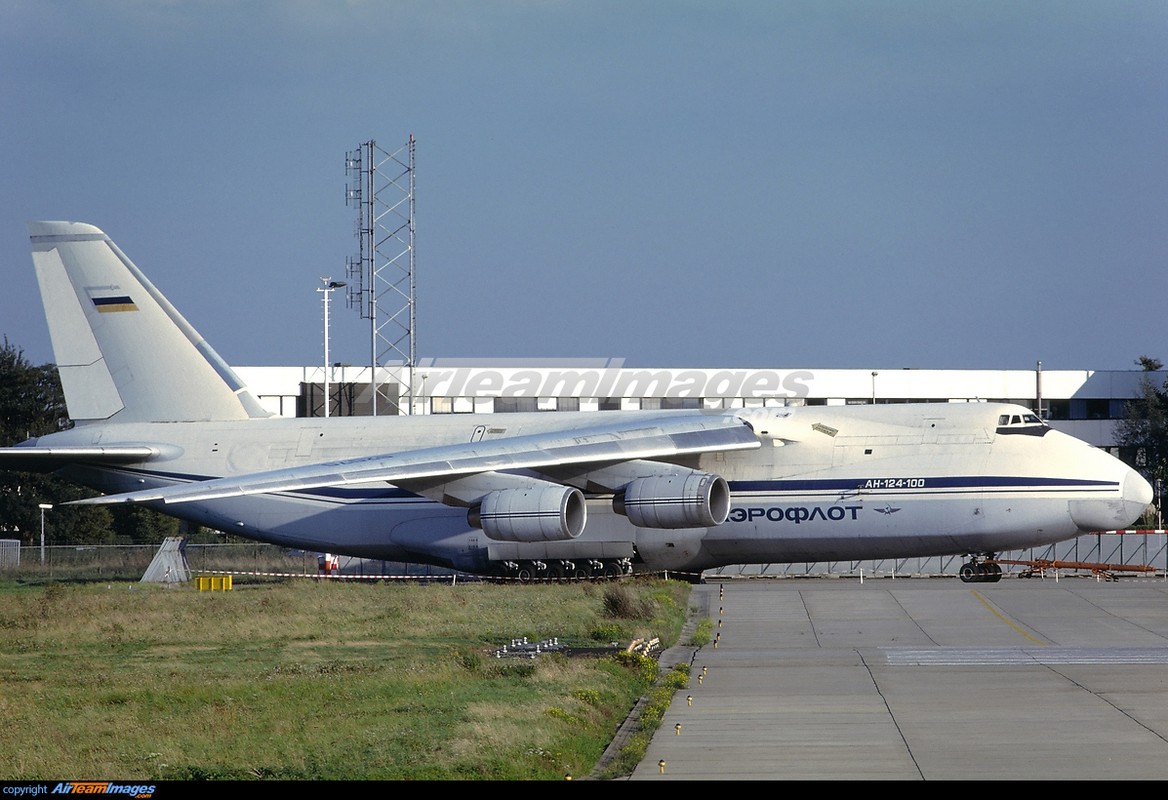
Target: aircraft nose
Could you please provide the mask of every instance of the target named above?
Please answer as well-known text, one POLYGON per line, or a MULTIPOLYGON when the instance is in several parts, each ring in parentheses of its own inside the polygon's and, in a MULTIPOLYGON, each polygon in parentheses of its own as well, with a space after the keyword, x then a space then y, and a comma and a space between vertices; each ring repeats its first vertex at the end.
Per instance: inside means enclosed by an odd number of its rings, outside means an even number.
POLYGON ((1150 483, 1134 470, 1127 469, 1122 480, 1120 496, 1104 500, 1084 500, 1072 501, 1070 510, 1072 519, 1080 531, 1089 532, 1124 529, 1139 519, 1153 499, 1153 491, 1150 483))
POLYGON ((1129 522, 1125 523, 1123 528, 1136 521, 1147 509, 1154 499, 1154 492, 1150 482, 1134 470, 1129 470, 1124 481, 1122 497, 1129 517, 1129 522))

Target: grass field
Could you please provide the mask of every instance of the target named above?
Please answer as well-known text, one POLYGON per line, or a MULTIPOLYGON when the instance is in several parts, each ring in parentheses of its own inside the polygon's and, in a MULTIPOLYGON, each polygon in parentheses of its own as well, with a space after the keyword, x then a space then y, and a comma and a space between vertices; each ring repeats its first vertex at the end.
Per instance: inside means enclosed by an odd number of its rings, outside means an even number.
POLYGON ((446 779, 541 780, 588 776, 638 698, 656 691, 664 697, 684 684, 684 676, 658 676, 656 660, 626 654, 584 657, 553 653, 531 658, 496 658, 497 649, 523 636, 532 642, 555 638, 568 647, 589 648, 658 636, 666 646, 676 641, 687 614, 688 584, 663 580, 512 586, 474 583, 407 585, 305 580, 248 585, 217 592, 131 583, 54 583, 31 585, 0 581, 0 780, 110 780, 271 779, 297 780, 446 779))

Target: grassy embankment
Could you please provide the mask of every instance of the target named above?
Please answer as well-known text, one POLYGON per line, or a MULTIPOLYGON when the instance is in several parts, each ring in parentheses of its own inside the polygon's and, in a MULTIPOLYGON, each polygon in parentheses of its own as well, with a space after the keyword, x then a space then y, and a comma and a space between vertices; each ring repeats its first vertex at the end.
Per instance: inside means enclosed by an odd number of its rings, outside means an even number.
MULTIPOLYGON (((686 685, 684 668, 660 680, 654 659, 623 656, 598 658, 545 654, 533 659, 495 658, 495 650, 517 638, 585 647, 655 636, 674 644, 685 620, 689 585, 657 580, 602 584, 503 586, 468 583, 457 585, 379 585, 301 580, 275 584, 237 585, 229 592, 198 592, 191 584, 172 589, 128 583, 22 585, 0 583, 0 780, 71 779, 288 779, 292 780, 425 779, 557 780, 588 775, 639 696, 653 696, 644 717, 651 731, 673 691, 686 685)), ((604 775, 613 778, 636 763, 649 735, 632 736, 634 750, 604 775)))

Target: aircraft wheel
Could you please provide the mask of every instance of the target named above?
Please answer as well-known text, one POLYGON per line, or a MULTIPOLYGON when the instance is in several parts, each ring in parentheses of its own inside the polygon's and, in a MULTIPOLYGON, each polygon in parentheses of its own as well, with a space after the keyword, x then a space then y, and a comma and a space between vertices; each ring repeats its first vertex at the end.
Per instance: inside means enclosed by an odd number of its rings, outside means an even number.
POLYGON ((610 563, 606 563, 603 568, 602 575, 605 580, 613 580, 621 575, 621 570, 616 564, 610 563))
POLYGON ((996 583, 1000 581, 1002 577, 1002 570, 1000 565, 996 564, 987 565, 988 572, 987 581, 996 583))
POLYGON ((967 583, 972 582, 976 582, 981 579, 977 567, 972 562, 968 562, 960 567, 959 575, 962 581, 967 583))
POLYGON ((551 582, 563 582, 565 575, 565 573, 562 567, 555 565, 549 566, 545 574, 546 579, 551 582))
POLYGON ((518 580, 522 583, 531 583, 535 577, 534 570, 530 565, 523 565, 518 569, 517 574, 518 580))
POLYGON ((590 575, 587 569, 578 566, 572 573, 572 579, 576 581, 583 581, 588 579, 590 575))

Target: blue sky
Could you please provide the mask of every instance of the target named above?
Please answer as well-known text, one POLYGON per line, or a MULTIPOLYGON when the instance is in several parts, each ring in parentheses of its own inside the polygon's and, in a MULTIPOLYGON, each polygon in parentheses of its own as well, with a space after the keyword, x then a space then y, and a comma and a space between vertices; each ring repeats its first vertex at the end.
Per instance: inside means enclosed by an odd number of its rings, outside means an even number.
MULTIPOLYGON (((232 365, 313 365, 322 359, 320 276, 343 277, 345 260, 356 252, 355 209, 344 204, 344 154, 370 139, 389 151, 416 137, 417 353, 437 358, 624 358, 631 367, 1031 369, 1129 369, 1143 353, 1168 360, 1168 4, 1160 0, 697 2, 389 1, 0 0, 0 270, 0 332, 35 364, 53 360, 28 252, 26 221, 69 218, 102 227, 232 365)), ((334 361, 369 363, 369 325, 334 295, 330 349, 334 361)))

